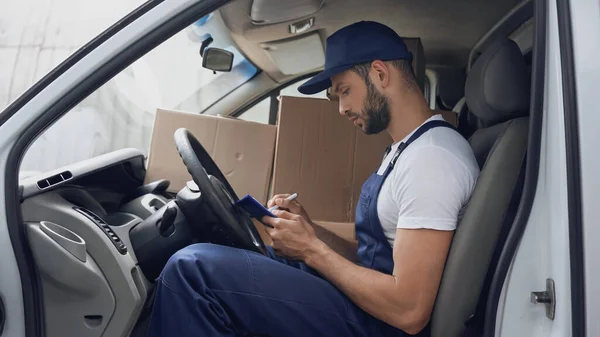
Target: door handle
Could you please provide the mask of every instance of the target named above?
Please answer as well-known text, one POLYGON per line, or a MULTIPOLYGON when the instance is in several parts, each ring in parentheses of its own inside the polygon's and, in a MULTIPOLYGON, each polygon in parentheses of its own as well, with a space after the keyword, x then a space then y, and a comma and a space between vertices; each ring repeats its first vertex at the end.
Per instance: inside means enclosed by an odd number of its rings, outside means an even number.
POLYGON ((546 291, 538 292, 531 292, 530 301, 534 304, 544 304, 546 311, 546 315, 549 319, 554 320, 555 312, 555 301, 556 299, 555 294, 555 290, 554 281, 551 279, 546 279, 546 291))

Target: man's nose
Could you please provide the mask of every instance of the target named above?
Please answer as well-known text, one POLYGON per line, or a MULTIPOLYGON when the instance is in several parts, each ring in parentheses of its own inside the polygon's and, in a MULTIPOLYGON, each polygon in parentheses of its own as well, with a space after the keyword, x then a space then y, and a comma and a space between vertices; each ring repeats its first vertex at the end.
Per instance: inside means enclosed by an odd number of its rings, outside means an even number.
POLYGON ((346 116, 349 110, 343 103, 341 99, 340 98, 339 105, 339 111, 340 115, 345 116, 346 116))

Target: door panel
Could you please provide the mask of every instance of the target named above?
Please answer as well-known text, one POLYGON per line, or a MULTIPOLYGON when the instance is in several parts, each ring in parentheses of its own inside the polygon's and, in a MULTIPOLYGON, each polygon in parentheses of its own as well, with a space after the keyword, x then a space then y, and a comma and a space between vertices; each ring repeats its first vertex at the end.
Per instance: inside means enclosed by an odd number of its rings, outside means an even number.
POLYGON ((547 8, 545 86, 541 148, 537 186, 535 197, 527 225, 505 282, 497 313, 496 336, 569 336, 571 332, 571 306, 570 297, 571 291, 569 249, 569 219, 565 133, 565 124, 563 103, 563 82, 556 1, 547 1, 547 8), (555 315, 553 320, 547 317, 545 304, 532 304, 531 293, 545 291, 547 279, 552 279, 555 287, 555 315))

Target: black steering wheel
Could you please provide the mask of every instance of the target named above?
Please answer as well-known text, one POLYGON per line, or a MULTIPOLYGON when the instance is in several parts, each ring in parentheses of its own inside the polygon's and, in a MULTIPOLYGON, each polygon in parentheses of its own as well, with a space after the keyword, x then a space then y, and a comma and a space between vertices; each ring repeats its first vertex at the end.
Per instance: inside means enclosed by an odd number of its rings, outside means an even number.
POLYGON ((200 193, 200 200, 205 207, 195 207, 181 208, 188 219, 205 219, 210 218, 206 213, 206 208, 212 213, 213 232, 224 233, 214 238, 215 243, 227 245, 250 250, 265 254, 265 246, 250 217, 244 213, 240 212, 235 202, 239 200, 233 189, 221 171, 205 149, 189 130, 181 128, 174 133, 174 138, 177 149, 196 186, 188 184, 185 188, 190 189, 192 193, 200 193))

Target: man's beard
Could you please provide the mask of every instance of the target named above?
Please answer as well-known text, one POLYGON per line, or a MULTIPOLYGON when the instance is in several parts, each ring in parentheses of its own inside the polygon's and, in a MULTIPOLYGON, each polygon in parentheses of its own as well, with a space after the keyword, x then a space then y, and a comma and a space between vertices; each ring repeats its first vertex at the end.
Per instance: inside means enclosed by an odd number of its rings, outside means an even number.
POLYGON ((366 116, 365 123, 363 130, 364 134, 376 134, 384 130, 388 127, 390 120, 390 111, 387 97, 380 93, 367 76, 365 80, 367 88, 367 95, 364 101, 363 108, 364 115, 366 116))

